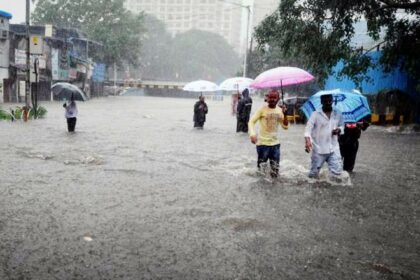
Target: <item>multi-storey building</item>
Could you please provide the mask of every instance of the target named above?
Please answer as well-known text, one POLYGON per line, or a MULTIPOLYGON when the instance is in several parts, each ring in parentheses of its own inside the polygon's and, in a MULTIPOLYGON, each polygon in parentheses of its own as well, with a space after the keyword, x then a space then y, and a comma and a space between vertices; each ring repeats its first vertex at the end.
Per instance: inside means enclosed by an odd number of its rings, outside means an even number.
POLYGON ((245 9, 240 6, 243 0, 126 0, 126 8, 131 11, 136 12, 144 12, 155 16, 166 24, 167 30, 174 36, 177 34, 193 29, 197 29, 216 33, 224 37, 231 46, 239 53, 243 53, 241 40, 243 36, 242 31, 243 33, 242 15, 245 9))
POLYGON ((276 10, 280 3, 280 0, 254 0, 253 7, 253 13, 252 26, 254 27, 258 26, 264 18, 270 15, 276 10))

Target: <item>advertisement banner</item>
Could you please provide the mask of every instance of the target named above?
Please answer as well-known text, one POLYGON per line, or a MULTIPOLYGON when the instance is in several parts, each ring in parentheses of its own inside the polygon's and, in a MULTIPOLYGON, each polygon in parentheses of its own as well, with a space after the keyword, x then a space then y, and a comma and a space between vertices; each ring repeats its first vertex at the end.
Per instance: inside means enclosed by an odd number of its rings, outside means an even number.
POLYGON ((67 53, 67 51, 65 50, 52 49, 51 52, 52 75, 53 80, 68 80, 69 78, 69 59, 67 53))
POLYGON ((105 79, 105 64, 95 64, 95 66, 93 70, 92 79, 93 81, 98 82, 103 82, 105 79))
MULTIPOLYGON (((26 51, 24 50, 15 49, 15 65, 20 67, 21 68, 26 68, 26 51)), ((35 58, 38 58, 39 64, 39 69, 46 69, 46 59, 44 55, 32 55, 30 56, 31 62, 31 68, 33 68, 33 64, 35 60, 35 58)))

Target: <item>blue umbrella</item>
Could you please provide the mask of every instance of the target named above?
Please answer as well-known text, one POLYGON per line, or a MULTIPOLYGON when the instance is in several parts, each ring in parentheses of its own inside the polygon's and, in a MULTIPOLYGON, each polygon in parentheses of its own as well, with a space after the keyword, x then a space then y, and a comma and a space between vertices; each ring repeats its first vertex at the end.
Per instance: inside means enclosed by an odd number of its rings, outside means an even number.
POLYGON ((320 96, 328 94, 333 94, 333 107, 337 109, 343 113, 344 122, 356 122, 366 116, 371 114, 367 98, 360 94, 355 91, 350 91, 338 89, 333 89, 335 90, 321 91, 318 92, 312 96, 302 105, 301 109, 307 118, 311 117, 312 112, 322 108, 321 100, 320 96))

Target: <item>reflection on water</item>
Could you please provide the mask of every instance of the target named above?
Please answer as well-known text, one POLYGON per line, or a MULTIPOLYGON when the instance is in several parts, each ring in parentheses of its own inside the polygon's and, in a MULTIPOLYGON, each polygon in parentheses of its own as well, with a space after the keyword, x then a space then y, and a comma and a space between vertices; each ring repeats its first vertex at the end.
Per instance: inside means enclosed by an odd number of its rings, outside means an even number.
MULTIPOLYGON (((193 130, 192 111, 195 100, 145 97, 111 97, 78 104, 79 115, 75 134, 68 134, 61 103, 43 103, 48 110, 47 118, 26 123, 0 123, 0 233, 0 279, 32 278, 47 279, 52 275, 60 279, 135 279, 144 278, 207 279, 254 278, 277 279, 355 279, 381 279, 385 276, 420 278, 419 264, 420 240, 419 210, 420 141, 419 134, 402 134, 382 129, 369 129, 362 135, 355 172, 340 183, 328 181, 328 171, 321 172, 321 180, 308 179, 309 155, 304 152, 303 125, 294 125, 287 131, 280 131, 281 149, 280 177, 274 181, 256 171, 256 151, 246 135, 235 133, 236 123, 230 112, 229 102, 208 101, 209 115, 203 130, 193 130), (386 275, 376 268, 382 265, 390 270, 386 275)), ((262 103, 257 100, 254 110, 262 103)))

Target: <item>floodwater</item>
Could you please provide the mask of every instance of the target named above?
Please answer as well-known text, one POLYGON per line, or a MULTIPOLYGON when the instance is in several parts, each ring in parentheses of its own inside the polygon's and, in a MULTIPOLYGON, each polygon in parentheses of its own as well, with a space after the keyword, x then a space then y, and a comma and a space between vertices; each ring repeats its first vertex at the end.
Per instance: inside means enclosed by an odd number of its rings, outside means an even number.
MULTIPOLYGON (((398 134, 382 128, 370 127, 362 136, 355 171, 345 183, 333 184, 325 180, 309 180, 306 176, 309 165, 309 155, 304 152, 303 125, 292 125, 288 131, 281 130, 281 174, 279 180, 271 181, 256 172, 256 151, 246 135, 235 133, 236 121, 229 113, 229 101, 208 101, 209 109, 208 119, 203 130, 193 130, 192 111, 195 100, 151 97, 109 97, 79 103, 79 116, 75 134, 67 134, 63 109, 58 102, 41 104, 49 110, 46 118, 25 123, 0 122, 0 279, 404 279, 420 279, 420 134, 398 134)), ((262 103, 257 99, 253 112, 262 103)))

